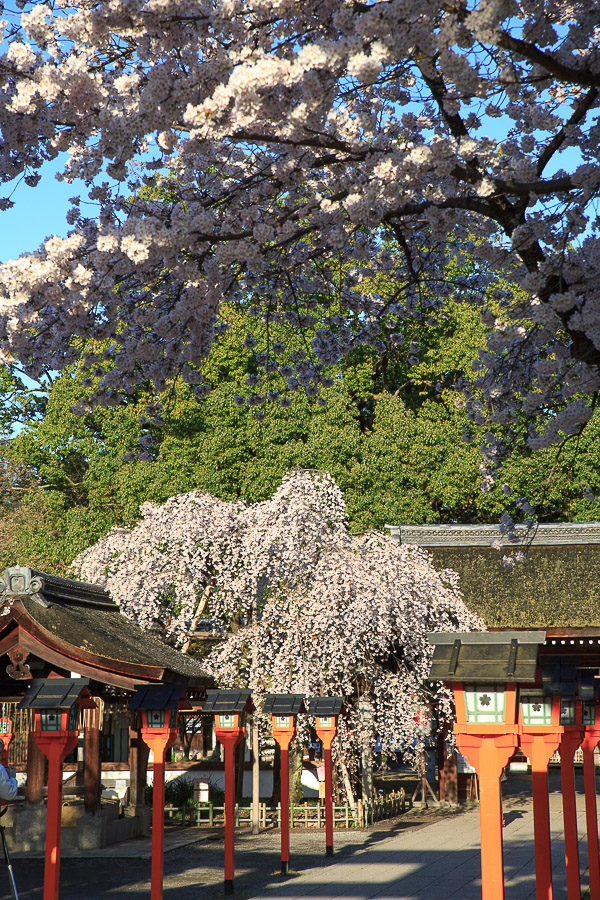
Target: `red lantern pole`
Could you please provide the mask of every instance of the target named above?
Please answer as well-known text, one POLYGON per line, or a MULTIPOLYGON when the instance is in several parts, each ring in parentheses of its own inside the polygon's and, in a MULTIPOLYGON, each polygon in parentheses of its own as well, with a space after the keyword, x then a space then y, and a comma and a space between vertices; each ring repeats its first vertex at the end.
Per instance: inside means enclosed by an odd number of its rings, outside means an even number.
POLYGON ((600 897, 600 851, 598 837, 598 827, 594 754, 595 749, 600 740, 600 726, 594 725, 585 727, 585 733, 581 746, 583 754, 584 787, 585 795, 587 842, 590 897, 600 897))
POLYGON ((479 779, 482 892, 482 900, 504 900, 503 846, 502 841, 502 807, 500 781, 501 774, 513 754, 518 742, 516 733, 495 733, 491 730, 497 726, 481 726, 481 734, 461 733, 455 725, 457 746, 476 771, 479 779), (482 732, 487 727, 489 732, 482 732))
POLYGON ((283 727, 277 724, 277 716, 272 716, 272 725, 273 735, 280 747, 280 790, 281 800, 280 804, 281 812, 281 874, 286 875, 289 869, 290 850, 289 845, 289 827, 290 813, 289 790, 289 747, 296 734, 294 715, 282 716, 287 719, 287 726, 283 727))
POLYGON ((534 823, 534 841, 536 884, 536 900, 553 900, 552 876, 551 842, 547 767, 550 759, 560 744, 560 736, 549 734, 530 734, 522 733, 520 742, 522 750, 531 762, 534 823))
POLYGON ((48 791, 47 806, 44 887, 43 900, 58 900, 59 890, 62 802, 62 764, 69 752, 77 745, 78 732, 66 732, 67 711, 62 711, 63 725, 61 732, 41 732, 39 714, 36 709, 36 729, 34 736, 37 746, 48 759, 48 791))
POLYGON ((323 745, 325 769, 325 822, 326 844, 326 856, 333 856, 333 797, 332 774, 332 765, 331 748, 333 740, 337 733, 337 724, 332 716, 330 726, 323 726, 320 724, 319 717, 317 717, 317 723, 316 732, 323 745))
POLYGON ((143 740, 153 752, 153 794, 152 829, 151 886, 151 900, 163 900, 164 853, 164 816, 165 794, 165 754, 175 741, 177 733, 176 728, 160 729, 151 729, 143 727, 141 731, 143 740))
POLYGON ((325 779, 325 822, 326 844, 326 856, 333 856, 333 801, 332 770, 331 747, 324 747, 325 779))
POLYGON ((565 731, 559 748, 561 763, 561 782, 562 790, 565 854, 567 882, 567 900, 580 900, 581 894, 577 824, 577 815, 574 770, 574 755, 581 743, 583 735, 583 729, 579 726, 565 726, 565 731))
POLYGON ((552 725, 545 726, 520 724, 520 744, 523 751, 531 762, 534 824, 534 840, 536 887, 536 900, 553 900, 550 820, 548 788, 548 765, 551 758, 560 746, 564 732, 564 726, 560 726, 561 704, 560 696, 556 695, 552 699, 552 725))
POLYGON ((234 885, 235 797, 235 748, 244 735, 244 728, 223 729, 216 727, 215 734, 224 749, 225 786, 225 824, 224 869, 224 894, 233 894, 234 885))
POLYGON ((289 826, 290 814, 289 791, 289 744, 281 744, 281 772, 280 776, 281 786, 281 874, 287 875, 289 867, 289 826))

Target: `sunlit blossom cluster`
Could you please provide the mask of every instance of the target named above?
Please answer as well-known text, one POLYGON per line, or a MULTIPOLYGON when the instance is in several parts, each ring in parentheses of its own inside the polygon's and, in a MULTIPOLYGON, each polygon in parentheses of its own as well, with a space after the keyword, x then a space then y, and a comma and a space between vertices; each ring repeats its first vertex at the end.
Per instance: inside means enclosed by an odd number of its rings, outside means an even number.
POLYGON ((483 628, 483 623, 463 605, 455 572, 436 572, 427 553, 418 547, 400 546, 388 536, 373 532, 357 536, 347 532, 344 500, 334 481, 327 474, 298 471, 287 477, 271 499, 247 506, 237 502, 224 503, 198 491, 173 497, 162 506, 145 504, 141 522, 129 529, 115 529, 74 561, 76 574, 106 587, 124 612, 146 628, 162 627, 170 640, 182 645, 199 606, 205 602, 202 613, 219 621, 229 636, 203 662, 222 687, 248 686, 258 705, 267 692, 297 692, 313 695, 343 695, 346 699, 340 761, 352 771, 360 729, 367 727, 357 707, 361 697, 371 700, 372 720, 368 723, 369 741, 379 735, 386 746, 410 749, 419 733, 417 711, 437 704, 445 716, 450 712, 448 697, 429 694, 424 688, 431 656, 427 635, 434 630, 470 630, 483 628))
MULTIPOLYGON (((403 315, 413 315, 424 282, 435 286, 443 303, 468 300, 479 293, 440 283, 448 247, 469 246, 482 272, 508 274, 525 291, 488 312, 492 333, 477 381, 485 402, 472 415, 509 425, 529 418, 531 448, 546 446, 580 430, 589 418, 587 399, 600 388, 600 254, 597 229, 600 57, 597 4, 568 0, 477 0, 470 4, 379 0, 350 5, 343 0, 109 0, 18 1, 18 9, 5 8, 0 105, 0 180, 8 183, 20 175, 34 187, 43 160, 67 153, 64 179, 84 179, 90 203, 75 197, 68 217, 73 233, 0 268, 0 344, 5 358, 17 358, 33 377, 41 368, 62 369, 74 360, 73 338, 115 342, 114 365, 99 382, 97 398, 110 405, 147 378, 160 390, 187 367, 199 367, 225 324, 219 318, 224 301, 249 301, 268 322, 279 317, 295 331, 294 343, 305 351, 275 392, 279 403, 298 390, 315 396, 322 387, 323 369, 361 343, 386 351, 379 325, 401 338, 403 315), (397 295, 391 305, 363 287, 382 268, 397 280, 397 295), (335 297, 337 325, 323 298, 335 297)), ((268 401, 266 391, 250 391, 237 402, 258 405, 268 401)), ((269 346, 262 348, 265 367, 277 365, 269 346)), ((206 396, 211 386, 199 382, 198 397, 206 396)))

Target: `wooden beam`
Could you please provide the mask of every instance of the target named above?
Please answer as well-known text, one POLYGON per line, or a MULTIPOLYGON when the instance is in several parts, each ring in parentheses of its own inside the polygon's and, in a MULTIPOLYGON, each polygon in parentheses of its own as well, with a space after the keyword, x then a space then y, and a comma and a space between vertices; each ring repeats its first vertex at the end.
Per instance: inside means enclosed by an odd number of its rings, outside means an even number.
POLYGON ((100 742, 100 733, 98 725, 98 710, 93 710, 90 718, 90 722, 85 731, 84 756, 84 809, 87 814, 95 814, 100 810, 101 796, 101 765, 100 742))
POLYGON ((46 758, 42 752, 38 747, 33 735, 33 729, 28 733, 27 766, 27 778, 25 796, 27 802, 33 804, 41 804, 43 801, 43 791, 45 779, 45 774, 46 758))
POLYGON ((129 806, 134 807, 145 806, 145 791, 147 776, 149 749, 141 737, 141 729, 134 727, 133 722, 130 728, 129 758, 130 784, 129 806))

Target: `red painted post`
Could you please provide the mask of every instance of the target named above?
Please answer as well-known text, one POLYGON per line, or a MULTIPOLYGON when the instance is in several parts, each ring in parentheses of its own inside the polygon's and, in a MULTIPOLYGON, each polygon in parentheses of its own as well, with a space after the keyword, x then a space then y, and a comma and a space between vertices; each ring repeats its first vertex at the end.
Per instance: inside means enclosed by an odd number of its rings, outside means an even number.
POLYGON ((567 882, 567 900, 580 900, 581 894, 577 824, 577 815, 574 770, 574 755, 581 743, 583 731, 580 727, 566 726, 565 731, 559 749, 561 761, 561 776, 566 870, 567 882))
MULTIPOLYGON (((78 732, 71 733, 66 731, 44 733, 39 730, 39 714, 36 710, 36 731, 34 735, 38 747, 48 759, 48 791, 46 821, 45 863, 43 900, 58 900, 59 891, 62 801, 62 764, 68 753, 77 745, 78 732)), ((63 713, 64 723, 67 715, 63 713)))
POLYGON ((158 761, 155 750, 153 764, 153 801, 152 824, 152 851, 151 874, 151 900, 162 900, 163 894, 164 854, 164 817, 165 793, 164 764, 164 749, 158 761))
POLYGON ((323 747, 325 767, 325 820, 326 842, 326 856, 333 856, 333 797, 332 774, 332 764, 331 749, 332 743, 337 733, 337 723, 335 719, 328 725, 323 725, 317 716, 317 734, 322 743, 323 747))
POLYGON ((586 816, 587 842, 590 898, 600 898, 600 851, 598 837, 598 825, 594 757, 594 752, 600 737, 598 729, 593 727, 586 727, 586 732, 582 743, 586 816))
POLYGON ((289 870, 289 858, 290 854, 289 837, 290 810, 289 791, 289 747, 296 735, 296 713, 287 711, 282 714, 272 714, 272 726, 273 736, 279 745, 280 751, 281 839, 281 874, 286 875, 289 870))
MULTIPOLYGON (((228 895, 234 892, 234 852, 235 830, 235 798, 236 790, 235 767, 235 749, 238 743, 243 740, 246 732, 245 719, 246 712, 254 709, 247 694, 246 705, 243 709, 233 707, 234 711, 230 713, 222 709, 214 710, 215 720, 215 737, 222 745, 224 753, 225 785, 225 811, 224 882, 224 894, 228 895)), ((212 692, 217 698, 229 692, 218 692, 212 692)))
MULTIPOLYGON (((151 900, 162 900, 163 894, 164 859, 164 811, 165 789, 165 753, 173 744, 177 736, 177 718, 179 710, 191 708, 183 685, 140 685, 129 705, 129 709, 136 711, 136 715, 141 715, 141 727, 137 734, 153 754, 152 850, 151 859, 151 900)), ((134 724, 139 727, 139 721, 134 724)))
MULTIPOLYGON (((503 769, 508 763, 517 745, 517 736, 513 733, 462 733, 458 730, 459 726, 455 726, 458 748, 477 772, 479 780, 480 820, 482 890, 482 900, 504 900, 504 883, 502 829, 502 812, 500 778, 503 769)), ((496 726, 487 726, 490 730, 496 726)))
POLYGON ((46 828, 45 866, 43 900, 58 900, 59 892, 61 832, 62 806, 62 763, 67 753, 62 752, 64 748, 56 740, 45 748, 45 752, 48 758, 48 786, 46 828))
POLYGON ((224 746, 225 766, 225 824, 224 871, 224 894, 233 894, 234 886, 234 842, 235 834, 234 830, 235 820, 235 747, 238 742, 237 735, 220 735, 219 739, 224 746))
POLYGON ((324 747, 325 776, 325 821, 326 843, 326 856, 333 856, 333 796, 331 747, 324 747))
POLYGON ((560 745, 563 733, 549 730, 561 726, 547 726, 535 733, 525 731, 526 725, 523 729, 520 740, 521 748, 530 761, 532 768, 533 811, 534 815, 534 840, 536 883, 536 900, 553 900, 552 878, 551 841, 547 767, 550 759, 560 745))
POLYGON ((163 900, 164 853, 164 816, 165 794, 165 754, 175 741, 177 733, 175 728, 154 729, 143 727, 141 733, 143 739, 153 753, 152 835, 151 878, 151 900, 163 900))
POLYGON ((281 785, 281 874, 287 875, 289 867, 289 826, 290 814, 289 791, 289 752, 288 745, 281 744, 281 773, 280 777, 281 785))
POLYGON ((536 900, 552 900, 553 893, 552 886, 552 869, 550 824, 547 771, 535 771, 532 766, 532 782, 534 825, 534 839, 536 886, 536 900))

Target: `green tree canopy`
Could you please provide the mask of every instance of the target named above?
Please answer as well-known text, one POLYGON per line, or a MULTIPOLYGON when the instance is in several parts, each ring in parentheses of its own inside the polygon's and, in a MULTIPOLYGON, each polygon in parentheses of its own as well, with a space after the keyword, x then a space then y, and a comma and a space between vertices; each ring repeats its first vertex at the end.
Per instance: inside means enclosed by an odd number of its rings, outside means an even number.
MULTIPOLYGON (((322 392, 327 404, 299 392, 292 406, 282 406, 277 399, 256 411, 236 400, 258 368, 255 354, 247 338, 265 326, 243 310, 229 309, 230 328, 206 364, 203 376, 215 389, 199 404, 190 383, 157 398, 141 384, 136 399, 116 408, 90 407, 79 416, 73 411, 93 389, 93 379, 81 363, 58 378, 49 391, 42 417, 26 426, 4 448, 11 465, 27 464, 37 477, 3 515, 1 549, 4 565, 18 560, 64 572, 73 558, 115 525, 133 523, 145 501, 162 502, 172 495, 197 488, 225 500, 241 497, 251 503, 269 498, 285 473, 295 468, 328 470, 344 493, 351 530, 382 529, 386 523, 496 522, 507 507, 518 515, 517 499, 526 496, 543 520, 584 520, 597 517, 593 501, 583 495, 585 485, 599 485, 598 420, 577 441, 533 455, 516 431, 509 436, 518 450, 503 477, 514 493, 509 498, 498 484, 489 493, 481 493, 480 444, 486 439, 482 429, 470 422, 454 384, 467 371, 485 340, 486 330, 472 306, 465 303, 427 329, 427 344, 419 344, 419 320, 411 320, 402 345, 382 353, 361 346, 346 360, 327 371, 329 386, 322 392), (157 424, 154 408, 159 399, 165 424, 157 424), (418 362, 409 359, 418 345, 418 362), (470 443, 461 438, 469 431, 470 443)), ((277 390, 279 375, 273 374, 270 384, 260 383, 255 390, 277 390)))

